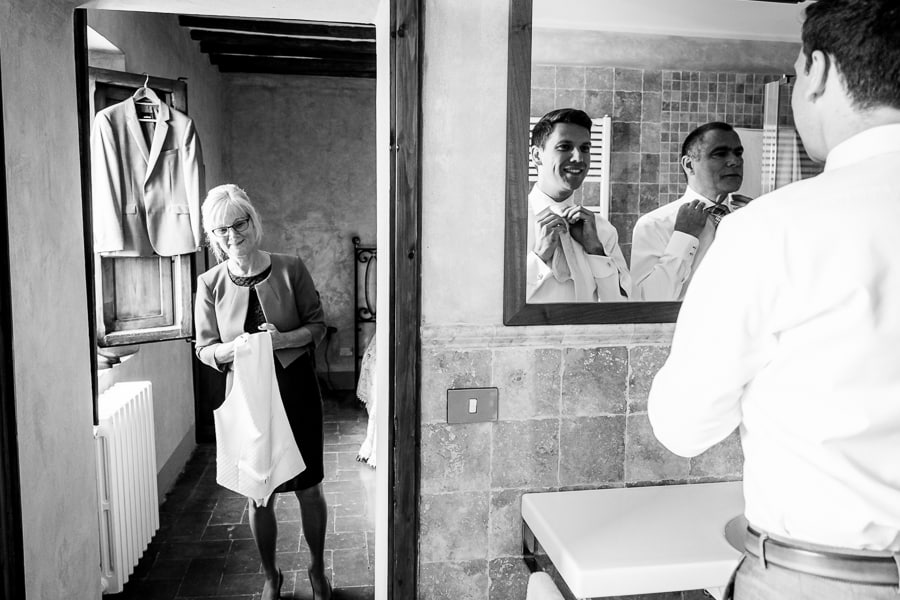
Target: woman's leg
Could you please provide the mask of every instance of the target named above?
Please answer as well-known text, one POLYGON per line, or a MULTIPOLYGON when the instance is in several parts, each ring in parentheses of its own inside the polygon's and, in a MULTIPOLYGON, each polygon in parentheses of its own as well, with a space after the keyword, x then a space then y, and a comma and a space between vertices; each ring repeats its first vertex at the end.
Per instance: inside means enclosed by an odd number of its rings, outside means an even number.
POLYGON ((325 577, 324 546, 327 523, 327 505, 321 483, 306 489, 295 492, 300 505, 303 532, 310 550, 311 560, 309 571, 311 582, 316 598, 321 597, 328 600, 329 587, 325 577))
POLYGON ((276 567, 275 555, 277 536, 277 522, 274 507, 277 495, 273 494, 266 506, 257 506, 253 500, 248 500, 249 520, 252 533, 259 552, 263 570, 266 577, 266 581, 261 600, 278 597, 280 582, 279 572, 276 567))

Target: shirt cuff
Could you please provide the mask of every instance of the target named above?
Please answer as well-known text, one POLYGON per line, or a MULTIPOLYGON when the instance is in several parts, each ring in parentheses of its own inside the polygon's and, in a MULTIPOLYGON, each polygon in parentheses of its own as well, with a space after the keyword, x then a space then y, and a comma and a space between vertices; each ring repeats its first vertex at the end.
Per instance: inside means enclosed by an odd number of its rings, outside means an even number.
POLYGON ((618 270, 613 260, 606 256, 590 255, 586 255, 590 266, 593 277, 597 279, 609 277, 614 275, 618 275, 618 270))
POLYGON ((692 261, 699 247, 699 239, 689 234, 678 231, 674 231, 666 247, 665 255, 674 256, 687 261, 692 261))
POLYGON ((533 280, 536 282, 541 282, 548 277, 554 277, 555 275, 553 269, 546 264, 536 253, 532 252, 531 254, 530 267, 528 275, 529 280, 533 280))

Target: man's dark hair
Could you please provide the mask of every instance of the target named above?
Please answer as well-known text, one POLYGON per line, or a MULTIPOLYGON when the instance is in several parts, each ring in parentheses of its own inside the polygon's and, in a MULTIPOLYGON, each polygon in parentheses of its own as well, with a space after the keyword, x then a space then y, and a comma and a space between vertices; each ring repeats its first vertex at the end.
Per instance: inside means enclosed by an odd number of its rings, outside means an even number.
POLYGON ((707 132, 715 130, 720 130, 728 132, 734 131, 733 125, 723 122, 715 121, 704 124, 698 127, 689 133, 682 144, 680 157, 689 156, 696 158, 698 153, 704 136, 707 132))
POLYGON ((810 69, 812 52, 822 51, 835 65, 845 84, 848 94, 858 109, 866 109, 881 105, 900 109, 900 2, 896 0, 817 0, 804 9, 806 17, 802 29, 802 46, 806 61, 805 70, 810 69))
POLYGON ((532 146, 542 147, 557 123, 569 123, 581 126, 590 131, 592 124, 591 118, 582 110, 571 108, 563 108, 554 110, 544 115, 535 125, 532 130, 531 143, 532 146))

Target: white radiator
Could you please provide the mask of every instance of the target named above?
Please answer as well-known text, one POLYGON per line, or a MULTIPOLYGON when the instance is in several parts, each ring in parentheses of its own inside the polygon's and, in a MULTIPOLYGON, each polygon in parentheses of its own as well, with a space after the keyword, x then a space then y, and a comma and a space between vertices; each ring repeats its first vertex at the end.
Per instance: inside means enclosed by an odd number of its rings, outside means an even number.
POLYGON ((101 580, 104 593, 117 593, 121 591, 159 526, 155 438, 151 381, 117 383, 99 396, 99 425, 94 428, 97 468, 97 485, 99 504, 99 524, 101 559, 101 580))

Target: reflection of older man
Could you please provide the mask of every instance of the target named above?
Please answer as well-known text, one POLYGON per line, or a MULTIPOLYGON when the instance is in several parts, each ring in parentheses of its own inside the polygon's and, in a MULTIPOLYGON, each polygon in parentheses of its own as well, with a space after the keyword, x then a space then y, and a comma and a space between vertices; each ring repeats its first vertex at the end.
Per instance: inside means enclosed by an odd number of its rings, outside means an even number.
POLYGON ((721 217, 746 204, 751 199, 733 194, 740 188, 743 177, 743 149, 740 138, 731 125, 720 122, 711 122, 697 128, 689 134, 682 145, 681 162, 688 183, 686 192, 680 199, 644 215, 637 222, 633 233, 632 264, 636 300, 673 301, 682 299, 695 270, 702 260, 714 239, 716 228, 721 217))
POLYGON ((582 185, 590 166, 590 117, 581 110, 567 108, 555 110, 542 117, 532 130, 531 157, 538 170, 538 179, 529 196, 526 301, 532 303, 626 301, 630 292, 630 278, 624 258, 618 244, 618 234, 611 224, 585 207, 575 204, 571 196, 582 185))

